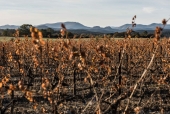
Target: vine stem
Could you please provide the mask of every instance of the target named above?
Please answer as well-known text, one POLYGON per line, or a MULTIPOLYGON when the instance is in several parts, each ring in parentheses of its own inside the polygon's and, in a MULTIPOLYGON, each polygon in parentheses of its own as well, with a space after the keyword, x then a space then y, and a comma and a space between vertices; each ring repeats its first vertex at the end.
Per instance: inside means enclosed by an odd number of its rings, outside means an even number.
POLYGON ((128 99, 126 107, 123 113, 124 114, 126 114, 126 112, 128 108, 130 101, 138 85, 146 75, 146 74, 148 70, 151 66, 155 57, 156 52, 158 48, 158 45, 157 45, 154 51, 151 59, 147 67, 144 71, 139 79, 134 86, 133 90, 128 99))

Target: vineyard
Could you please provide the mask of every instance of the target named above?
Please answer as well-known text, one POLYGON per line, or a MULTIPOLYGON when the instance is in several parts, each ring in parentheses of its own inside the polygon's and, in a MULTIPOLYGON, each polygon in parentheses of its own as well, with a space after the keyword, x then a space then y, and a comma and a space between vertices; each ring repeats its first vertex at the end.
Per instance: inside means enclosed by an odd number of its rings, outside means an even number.
MULTIPOLYGON (((13 40, 0 42, 0 114, 68 114, 114 114, 118 113, 125 114, 157 113, 165 114, 170 112, 170 44, 170 40, 166 38, 161 38, 161 33, 164 29, 160 27, 156 27, 155 32, 155 38, 145 39, 135 39, 131 38, 132 29, 136 26, 135 20, 137 16, 134 16, 132 20, 132 28, 128 28, 125 39, 115 39, 106 37, 99 39, 91 38, 88 40, 80 39, 71 39, 67 37, 67 30, 64 24, 61 25, 61 32, 62 38, 55 40, 44 40, 41 31, 34 27, 30 27, 31 38, 26 37, 21 39, 19 36, 19 31, 16 30, 15 37, 13 40)), ((163 19, 162 23, 165 27, 167 21, 163 19)))
POLYGON ((157 112, 161 112, 162 114, 170 111, 170 81, 170 41, 166 39, 163 39, 156 43, 151 39, 136 40, 130 39, 118 40, 105 38, 101 39, 91 39, 87 41, 81 39, 77 40, 71 39, 61 39, 54 41, 49 40, 43 41, 40 46, 30 39, 26 38, 23 41, 17 38, 13 41, 1 42, 0 45, 0 92, 0 108, 1 114, 24 114, 28 113, 35 114, 45 113, 64 114, 86 114, 101 113, 106 114, 119 113, 123 113, 126 108, 126 113, 157 112))

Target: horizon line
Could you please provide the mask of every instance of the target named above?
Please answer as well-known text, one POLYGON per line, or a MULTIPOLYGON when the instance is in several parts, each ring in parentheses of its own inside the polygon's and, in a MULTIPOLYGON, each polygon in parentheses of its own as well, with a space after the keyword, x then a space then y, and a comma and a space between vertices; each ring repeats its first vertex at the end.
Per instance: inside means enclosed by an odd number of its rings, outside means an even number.
MULTIPOLYGON (((66 23, 66 22, 73 22, 73 23, 78 23, 81 24, 87 27, 95 27, 95 26, 103 27, 103 26, 100 26, 101 25, 87 26, 79 22, 76 22, 76 21, 65 21, 65 22, 47 22, 47 23, 42 23, 43 24, 33 25, 33 26, 40 26, 40 25, 44 25, 44 24, 66 23)), ((6 25, 9 25, 9 26, 20 26, 24 24, 30 24, 30 23, 24 23, 20 25, 15 25, 15 24, 4 24, 4 25, 0 25, 0 26, 6 26, 6 25)), ((127 24, 131 24, 131 23, 126 23, 118 26, 114 26, 114 25, 107 25, 107 26, 104 26, 104 27, 119 27, 127 24)), ((142 24, 142 23, 140 23, 135 25, 151 25, 151 24, 162 24, 162 23, 150 23, 150 24, 142 24)), ((31 24, 32 25, 32 24, 31 24)), ((168 25, 168 24, 167 24, 168 25)))

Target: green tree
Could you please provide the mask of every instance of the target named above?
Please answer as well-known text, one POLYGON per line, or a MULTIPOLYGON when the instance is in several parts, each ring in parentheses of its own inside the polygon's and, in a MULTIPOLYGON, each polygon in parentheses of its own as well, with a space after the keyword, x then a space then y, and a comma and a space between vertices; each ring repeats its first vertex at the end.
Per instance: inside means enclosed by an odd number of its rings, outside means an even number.
POLYGON ((70 32, 67 33, 68 38, 73 38, 74 36, 74 34, 70 32))
POLYGON ((4 29, 6 30, 3 30, 2 35, 4 36, 8 36, 8 29, 4 29))
POLYGON ((24 24, 20 26, 18 30, 19 30, 20 36, 26 35, 30 36, 30 27, 32 27, 32 25, 30 24, 24 24))
POLYGON ((145 38, 147 37, 148 33, 149 32, 145 31, 143 32, 142 32, 141 36, 145 38))
POLYGON ((51 28, 48 28, 46 29, 47 33, 47 37, 51 37, 54 32, 55 31, 51 28))
POLYGON ((140 38, 140 34, 138 33, 136 33, 135 36, 135 38, 140 38))

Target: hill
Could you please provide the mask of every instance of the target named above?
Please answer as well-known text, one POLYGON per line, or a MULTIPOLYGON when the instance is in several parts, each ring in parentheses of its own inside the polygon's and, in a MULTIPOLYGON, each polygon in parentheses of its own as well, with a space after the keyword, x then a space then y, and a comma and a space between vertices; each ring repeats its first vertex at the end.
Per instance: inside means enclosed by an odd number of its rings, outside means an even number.
MULTIPOLYGON (((123 32, 129 27, 131 27, 131 24, 125 24, 118 27, 109 26, 103 27, 98 26, 90 27, 84 25, 78 22, 63 22, 64 23, 67 29, 70 30, 74 31, 74 33, 77 29, 78 32, 83 32, 87 33, 87 32, 91 33, 89 32, 105 33, 123 32)), ((153 24, 145 25, 141 24, 137 24, 135 28, 134 27, 134 31, 146 31, 153 32, 155 29, 155 27, 160 26, 162 27, 162 24, 158 23, 151 23, 153 24)), ((51 28, 55 30, 60 30, 61 28, 61 24, 62 22, 58 22, 56 23, 48 23, 35 26, 39 29, 44 29, 51 28)), ((0 29, 16 29, 20 26, 14 25, 2 25, 4 26, 0 26, 0 29)), ((166 31, 170 31, 170 24, 167 24, 165 27, 166 31)))

